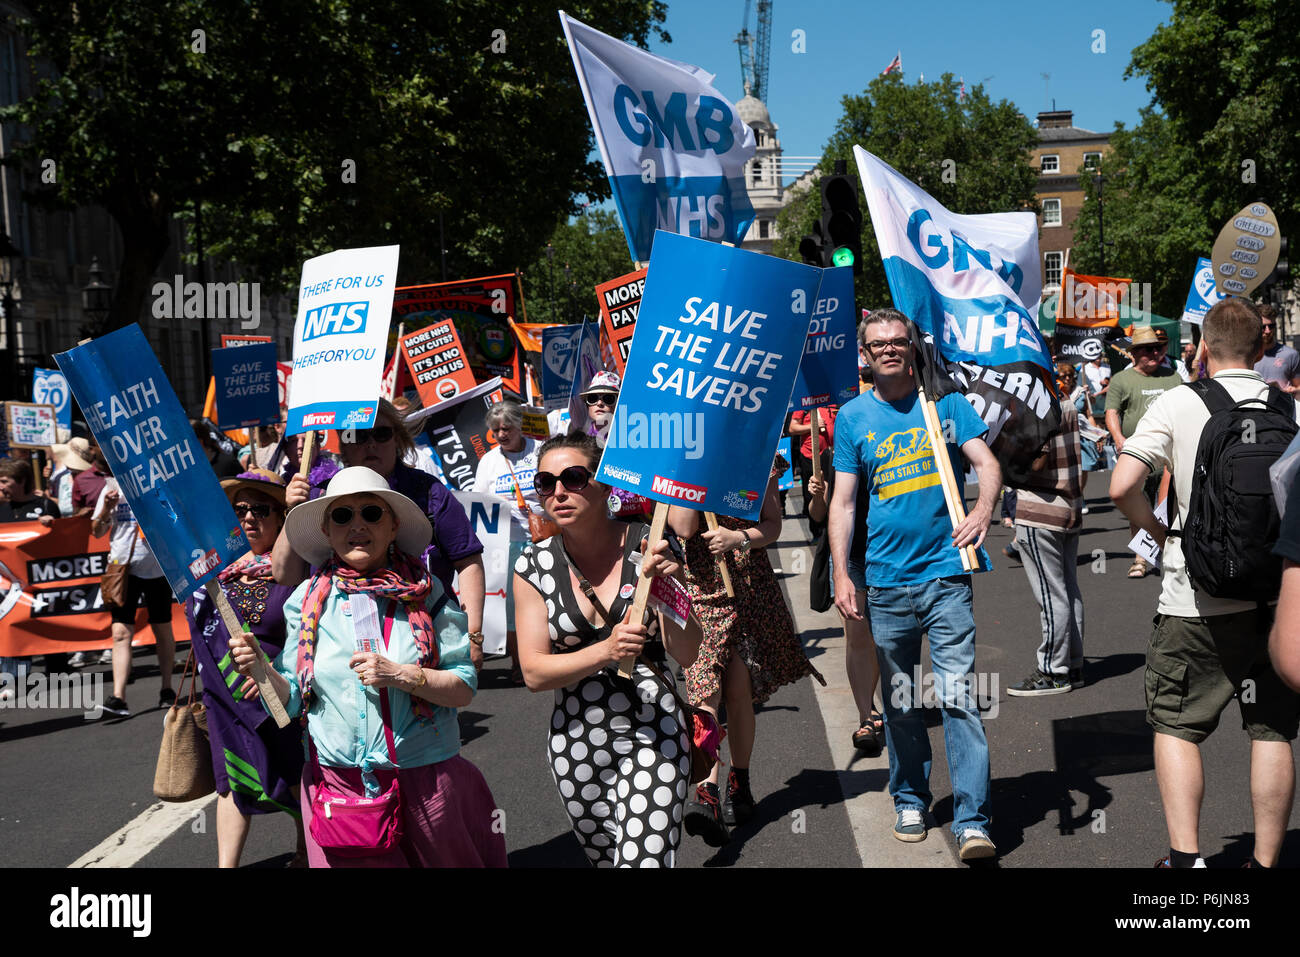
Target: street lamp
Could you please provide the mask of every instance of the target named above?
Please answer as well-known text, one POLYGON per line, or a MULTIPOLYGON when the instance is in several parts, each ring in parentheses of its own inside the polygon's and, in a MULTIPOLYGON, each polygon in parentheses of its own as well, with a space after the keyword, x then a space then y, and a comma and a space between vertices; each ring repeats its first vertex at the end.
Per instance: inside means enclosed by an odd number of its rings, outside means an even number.
POLYGON ((568 296, 569 300, 568 317, 567 321, 571 323, 575 320, 573 315, 574 291, 575 284, 571 278, 571 266, 567 262, 564 267, 565 280, 569 290, 568 296))
POLYGON ((0 297, 0 306, 3 310, 7 350, 9 387, 8 391, 16 399, 22 395, 19 389, 19 358, 17 338, 17 318, 18 304, 12 294, 14 271, 14 260, 22 257, 22 252, 12 242, 6 233, 0 231, 0 257, 5 263, 4 278, 0 283, 3 293, 0 297))
POLYGON ((89 273, 90 281, 81 291, 83 311, 89 320, 91 333, 98 335, 111 310, 112 294, 112 287, 103 281, 102 271, 96 255, 92 260, 89 273))
POLYGON ((552 244, 548 243, 546 250, 546 256, 548 260, 549 271, 548 280, 548 298, 549 310, 553 321, 555 316, 554 293, 554 260, 555 252, 552 244))

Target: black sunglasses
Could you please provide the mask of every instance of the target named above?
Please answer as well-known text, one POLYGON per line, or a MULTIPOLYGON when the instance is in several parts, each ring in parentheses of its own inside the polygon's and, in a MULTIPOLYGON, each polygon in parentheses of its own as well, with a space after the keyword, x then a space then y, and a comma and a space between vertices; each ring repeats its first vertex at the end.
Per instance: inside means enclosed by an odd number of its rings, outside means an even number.
POLYGON ((379 445, 392 439, 394 435, 393 427, 381 426, 371 429, 345 430, 342 440, 345 444, 356 445, 362 445, 372 440, 379 445), (347 438, 350 432, 353 438, 347 438))
MULTIPOLYGON (((362 507, 359 511, 364 522, 371 525, 379 523, 388 510, 378 505, 370 504, 362 507)), ((330 517, 335 525, 344 526, 350 524, 357 510, 347 506, 339 506, 331 510, 330 517)))
POLYGON ((557 481, 563 484, 564 488, 570 492, 581 492, 587 488, 594 473, 585 467, 576 465, 563 469, 558 476, 548 472, 539 471, 534 474, 534 489, 540 496, 550 496, 555 492, 557 481))
POLYGON ((611 406, 615 405, 617 401, 617 393, 597 393, 584 396, 585 403, 589 406, 602 402, 611 406))
POLYGON ((235 504, 233 508, 238 518, 242 519, 249 514, 259 519, 265 519, 269 517, 273 510, 273 506, 268 504, 235 504))

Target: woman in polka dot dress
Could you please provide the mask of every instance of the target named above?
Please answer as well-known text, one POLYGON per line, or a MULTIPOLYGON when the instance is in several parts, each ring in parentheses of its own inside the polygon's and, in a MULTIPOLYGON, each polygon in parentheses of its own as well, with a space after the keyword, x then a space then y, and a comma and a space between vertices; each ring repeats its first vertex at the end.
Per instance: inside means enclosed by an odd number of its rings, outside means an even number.
MULTIPOLYGON (((645 524, 613 521, 608 511, 609 488, 592 480, 600 452, 591 436, 573 435, 549 440, 540 451, 534 488, 560 533, 527 549, 515 565, 515 614, 522 672, 531 691, 556 690, 548 738, 548 754, 557 787, 580 843, 594 866, 673 867, 689 783, 689 742, 682 713, 664 683, 673 679, 663 660, 664 649, 685 666, 693 660, 702 634, 693 618, 683 630, 655 615, 648 626, 624 621, 632 603, 645 524), (618 677, 618 663, 638 656, 633 681, 618 677), (643 657, 657 662, 658 679, 643 657)), ((652 575, 674 575, 680 568, 663 541, 644 562, 652 575)))

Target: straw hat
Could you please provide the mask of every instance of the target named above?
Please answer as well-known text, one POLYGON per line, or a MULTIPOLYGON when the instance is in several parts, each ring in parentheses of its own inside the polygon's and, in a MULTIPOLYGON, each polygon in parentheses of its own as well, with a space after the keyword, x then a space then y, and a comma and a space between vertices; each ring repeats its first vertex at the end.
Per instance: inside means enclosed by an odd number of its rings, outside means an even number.
POLYGON ((262 493, 274 499, 280 506, 284 506, 286 487, 282 477, 268 470, 260 468, 253 468, 232 478, 222 480, 220 484, 232 504, 240 491, 245 489, 262 493))
POLYGON ((1155 329, 1149 326, 1142 326, 1140 327, 1135 327, 1129 343, 1129 348, 1137 346, 1152 346, 1167 345, 1167 339, 1162 343, 1155 329))
POLYGON ((50 447, 55 463, 61 468, 67 468, 71 470, 83 471, 93 467, 89 459, 91 455, 91 446, 86 438, 74 437, 65 444, 55 444, 50 447))
POLYGON ((432 527, 425 513, 408 497, 391 489, 379 474, 362 465, 339 470, 329 483, 323 496, 294 507, 288 514, 283 531, 294 551, 315 566, 323 565, 333 553, 333 548, 320 526, 336 500, 349 495, 370 494, 383 499, 396 515, 397 523, 396 546, 410 555, 420 556, 431 541, 432 527))

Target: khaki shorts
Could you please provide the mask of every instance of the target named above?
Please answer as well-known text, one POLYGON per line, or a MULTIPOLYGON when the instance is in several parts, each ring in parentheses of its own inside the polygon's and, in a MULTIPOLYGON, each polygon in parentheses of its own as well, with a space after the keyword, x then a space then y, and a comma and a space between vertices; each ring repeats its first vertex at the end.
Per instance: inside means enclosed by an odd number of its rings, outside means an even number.
POLYGON ((1272 668, 1267 652, 1268 629, 1273 613, 1269 608, 1262 623, 1256 611, 1202 618, 1157 615, 1146 658, 1145 689, 1148 724, 1156 731, 1198 744, 1214 731, 1225 708, 1235 696, 1240 700, 1243 726, 1252 741, 1294 741, 1300 721, 1300 697, 1283 684, 1272 668))

